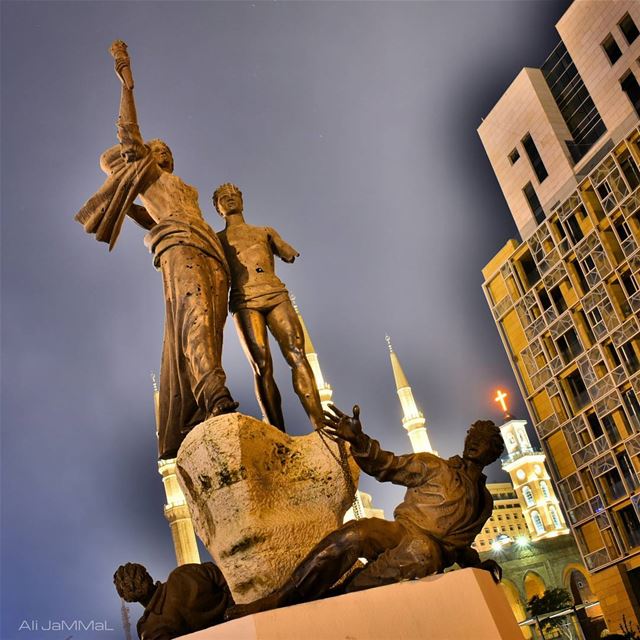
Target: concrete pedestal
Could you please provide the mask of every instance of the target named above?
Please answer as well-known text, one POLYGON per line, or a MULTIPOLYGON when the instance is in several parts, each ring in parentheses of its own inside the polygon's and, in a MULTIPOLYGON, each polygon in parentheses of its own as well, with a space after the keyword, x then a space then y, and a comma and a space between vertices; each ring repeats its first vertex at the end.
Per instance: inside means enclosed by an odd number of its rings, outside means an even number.
POLYGON ((523 636, 501 588, 495 584, 488 572, 476 569, 464 569, 415 581, 405 582, 249 616, 191 634, 182 636, 181 640, 481 640, 522 640, 523 636))

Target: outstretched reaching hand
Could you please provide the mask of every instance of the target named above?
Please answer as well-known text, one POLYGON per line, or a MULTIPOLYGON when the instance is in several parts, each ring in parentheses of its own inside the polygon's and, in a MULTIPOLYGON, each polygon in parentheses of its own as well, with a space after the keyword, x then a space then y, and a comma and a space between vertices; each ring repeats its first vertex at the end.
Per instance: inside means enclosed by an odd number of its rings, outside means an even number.
POLYGON ((353 405, 353 417, 349 416, 344 413, 333 404, 329 404, 330 411, 324 411, 324 427, 323 432, 333 439, 343 439, 353 444, 363 433, 362 426, 359 419, 360 409, 358 405, 353 405))

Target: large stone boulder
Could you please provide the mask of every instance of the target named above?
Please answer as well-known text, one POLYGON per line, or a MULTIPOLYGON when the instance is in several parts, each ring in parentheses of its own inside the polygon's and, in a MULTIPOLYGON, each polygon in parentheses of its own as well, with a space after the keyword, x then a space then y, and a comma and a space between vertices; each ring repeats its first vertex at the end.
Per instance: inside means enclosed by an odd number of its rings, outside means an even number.
POLYGON ((350 455, 342 455, 337 444, 315 432, 302 436, 288 436, 270 425, 239 413, 210 418, 193 429, 181 444, 176 463, 177 475, 188 504, 196 532, 225 576, 237 604, 250 602, 280 587, 300 561, 319 540, 342 524, 343 516, 352 503, 358 480, 358 468, 350 455))

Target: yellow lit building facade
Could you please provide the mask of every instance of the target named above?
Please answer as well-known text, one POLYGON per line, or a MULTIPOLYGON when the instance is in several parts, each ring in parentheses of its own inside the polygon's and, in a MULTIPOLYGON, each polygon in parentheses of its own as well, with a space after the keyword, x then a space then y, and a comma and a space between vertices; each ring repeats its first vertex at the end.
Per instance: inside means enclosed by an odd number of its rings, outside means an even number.
POLYGON ((512 485, 508 483, 488 483, 487 487, 492 495, 494 502, 493 512, 481 532, 474 541, 475 548, 480 552, 487 552, 498 549, 517 540, 522 537, 529 540, 529 531, 520 502, 512 485))
MULTIPOLYGON (((478 131, 522 239, 509 241, 483 269, 485 294, 550 466, 564 507, 610 629, 616 629, 624 613, 628 619, 638 619, 640 588, 640 321, 640 62, 640 3, 623 0, 616 2, 573 2, 556 26, 562 40, 540 69, 523 69, 483 121, 478 131)), ((534 460, 522 483, 536 478, 534 460)), ((543 493, 532 489, 534 505, 543 493)))

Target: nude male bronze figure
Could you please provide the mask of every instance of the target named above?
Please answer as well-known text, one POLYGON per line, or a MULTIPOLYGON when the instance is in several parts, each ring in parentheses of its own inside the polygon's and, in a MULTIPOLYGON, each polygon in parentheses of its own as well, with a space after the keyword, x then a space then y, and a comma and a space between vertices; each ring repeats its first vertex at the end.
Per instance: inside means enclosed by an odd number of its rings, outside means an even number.
POLYGON ((235 185, 227 183, 220 186, 213 194, 213 205, 225 221, 225 229, 218 233, 231 271, 230 309, 245 353, 254 371, 256 397, 264 416, 271 425, 285 431, 280 394, 273 375, 273 365, 269 345, 267 330, 271 331, 292 371, 293 387, 314 428, 323 428, 322 406, 312 370, 305 353, 303 330, 286 288, 275 272, 274 255, 291 264, 300 254, 281 238, 273 228, 249 225, 244 221, 242 193, 235 185))
POLYGON ((395 509, 393 522, 372 517, 348 522, 321 540, 297 567, 287 582, 272 594, 252 603, 231 608, 226 615, 231 618, 316 599, 336 591, 330 588, 363 556, 370 562, 347 577, 341 591, 350 592, 423 577, 437 573, 456 562, 462 567, 477 567, 490 571, 496 581, 501 580, 502 570, 492 559, 482 562, 477 551, 470 546, 492 512, 493 500, 485 485, 486 478, 481 469, 497 460, 505 448, 499 428, 491 421, 477 421, 468 429, 462 457, 456 456, 446 460, 429 453, 419 453, 397 456, 381 449, 379 443, 364 433, 359 418, 359 409, 356 404, 351 418, 332 405, 333 414, 325 412, 325 434, 350 442, 352 456, 362 470, 382 481, 388 481, 408 487, 404 501, 395 509))
POLYGON ((162 140, 143 141, 138 124, 133 92, 134 85, 126 45, 118 40, 111 47, 116 72, 122 83, 119 118, 117 124, 119 144, 102 153, 100 164, 108 177, 100 190, 85 204, 76 217, 97 240, 107 242, 112 250, 126 215, 149 231, 144 241, 154 256, 154 266, 162 272, 166 305, 165 324, 160 381, 159 454, 161 458, 173 458, 186 434, 192 427, 211 416, 234 411, 238 405, 231 398, 221 360, 223 330, 227 312, 227 298, 229 287, 229 270, 220 241, 204 220, 198 204, 198 191, 173 173, 173 157, 169 148, 162 140), (134 204, 137 196, 145 206, 134 204))

